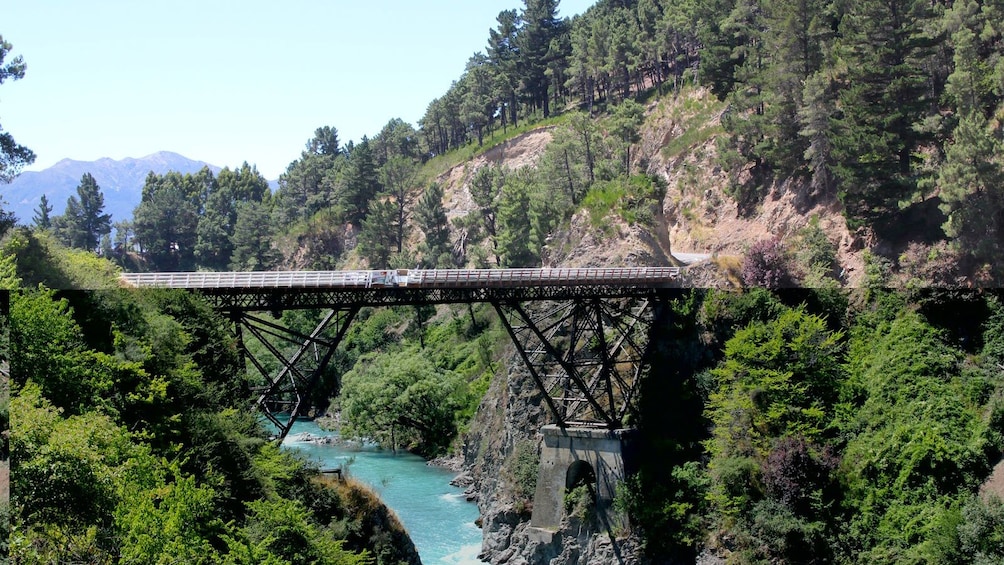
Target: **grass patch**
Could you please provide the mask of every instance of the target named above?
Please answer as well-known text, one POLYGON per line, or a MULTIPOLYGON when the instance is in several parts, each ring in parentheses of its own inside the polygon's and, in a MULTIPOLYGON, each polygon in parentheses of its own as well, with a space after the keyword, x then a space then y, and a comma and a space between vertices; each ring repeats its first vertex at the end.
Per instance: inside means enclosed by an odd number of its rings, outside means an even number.
POLYGON ((700 145, 725 132, 724 128, 714 118, 722 111, 724 104, 710 95, 698 95, 693 87, 682 89, 677 97, 667 97, 664 103, 670 105, 668 112, 668 118, 682 128, 682 134, 669 140, 662 150, 663 157, 669 159, 675 158, 688 152, 693 148, 700 145))
POLYGON ((432 158, 425 164, 419 173, 419 177, 427 183, 458 165, 468 162, 476 157, 485 153, 496 147, 521 135, 532 131, 565 123, 568 119, 568 113, 551 116, 545 120, 531 121, 525 119, 519 127, 510 127, 504 132, 500 129, 485 137, 481 146, 474 142, 432 158))
POLYGON ((728 255, 726 256, 715 256, 711 259, 714 264, 726 277, 730 284, 736 287, 742 287, 741 264, 741 256, 728 255))
POLYGON ((605 233, 612 228, 604 219, 612 212, 617 214, 630 225, 638 224, 650 225, 654 218, 654 207, 660 204, 665 193, 665 187, 658 179, 645 175, 636 175, 629 178, 620 178, 609 181, 595 183, 583 199, 581 206, 588 211, 592 227, 603 230, 605 233))

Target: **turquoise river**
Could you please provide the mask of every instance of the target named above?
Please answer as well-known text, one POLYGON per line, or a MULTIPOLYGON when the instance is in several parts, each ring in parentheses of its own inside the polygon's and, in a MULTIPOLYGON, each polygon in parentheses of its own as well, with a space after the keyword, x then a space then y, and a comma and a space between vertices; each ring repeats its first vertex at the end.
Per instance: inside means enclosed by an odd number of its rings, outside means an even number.
POLYGON ((394 453, 372 447, 353 449, 333 443, 327 444, 297 440, 298 435, 308 433, 314 436, 332 435, 310 421, 297 421, 283 444, 288 448, 297 450, 318 463, 321 468, 344 468, 348 475, 369 485, 396 514, 404 525, 417 548, 424 565, 462 565, 483 563, 477 559, 481 543, 481 530, 474 524, 479 515, 476 505, 466 500, 461 489, 448 484, 454 475, 446 470, 430 466, 420 457, 402 452, 394 453))

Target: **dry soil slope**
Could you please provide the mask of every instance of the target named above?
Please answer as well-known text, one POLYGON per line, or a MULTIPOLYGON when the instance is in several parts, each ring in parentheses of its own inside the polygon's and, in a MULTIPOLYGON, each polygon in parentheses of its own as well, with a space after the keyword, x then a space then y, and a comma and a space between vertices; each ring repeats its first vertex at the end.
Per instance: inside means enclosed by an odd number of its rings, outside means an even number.
MULTIPOLYGON (((762 204, 744 214, 726 191, 729 179, 717 162, 717 142, 722 132, 719 121, 723 107, 706 89, 688 88, 673 96, 665 97, 649 105, 639 147, 634 148, 634 168, 665 179, 668 188, 654 227, 629 226, 613 214, 606 219, 613 229, 604 234, 593 228, 584 213, 577 214, 563 232, 555 234, 544 255, 545 266, 622 266, 675 264, 670 250, 740 257, 754 241, 775 237, 790 239, 815 216, 838 249, 838 258, 846 274, 846 283, 854 285, 863 274, 860 252, 863 243, 846 229, 840 206, 834 195, 814 195, 806 184, 789 179, 773 184, 762 204)), ((467 187, 478 168, 491 164, 514 168, 535 165, 552 136, 553 126, 524 133, 466 163, 451 168, 437 179, 445 189, 444 203, 450 220, 477 211, 467 187)), ((729 283, 723 273, 708 279, 706 274, 701 284, 729 283)))

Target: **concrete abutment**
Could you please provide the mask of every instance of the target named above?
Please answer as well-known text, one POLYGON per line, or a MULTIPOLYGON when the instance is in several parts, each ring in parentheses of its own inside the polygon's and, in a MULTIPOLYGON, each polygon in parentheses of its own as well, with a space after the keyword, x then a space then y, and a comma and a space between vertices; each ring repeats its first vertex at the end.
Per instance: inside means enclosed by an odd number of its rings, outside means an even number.
POLYGON ((565 514, 564 496, 568 489, 578 485, 592 483, 592 491, 595 495, 595 512, 600 525, 605 529, 615 529, 626 526, 626 518, 616 515, 613 506, 617 485, 623 482, 634 470, 635 452, 637 431, 632 429, 564 428, 554 425, 542 427, 543 441, 530 526, 535 537, 546 542, 559 527, 565 514))

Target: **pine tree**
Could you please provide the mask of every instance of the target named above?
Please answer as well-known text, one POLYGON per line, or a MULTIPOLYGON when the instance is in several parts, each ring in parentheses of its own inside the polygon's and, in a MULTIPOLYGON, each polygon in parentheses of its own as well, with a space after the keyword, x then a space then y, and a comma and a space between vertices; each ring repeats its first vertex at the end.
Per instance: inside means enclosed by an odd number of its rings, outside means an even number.
POLYGON ((110 214, 103 213, 104 207, 104 197, 93 176, 85 172, 77 188, 77 194, 69 197, 64 215, 62 236, 69 246, 87 250, 96 251, 102 236, 110 233, 111 229, 110 214))
POLYGON ((851 228, 866 224, 883 231, 896 226, 891 221, 899 208, 899 203, 913 197, 917 190, 917 180, 914 176, 915 150, 925 137, 918 126, 930 106, 928 78, 924 69, 933 41, 925 32, 930 23, 930 3, 919 0, 863 0, 850 5, 840 24, 841 37, 837 48, 847 69, 838 94, 839 110, 831 136, 840 196, 851 228))
POLYGON ((469 187, 469 191, 475 204, 478 206, 480 226, 491 240, 492 248, 496 256, 496 264, 501 265, 498 249, 498 201, 505 178, 505 172, 501 169, 490 165, 478 169, 471 181, 469 187))
POLYGON ((337 167, 338 159, 334 156, 321 153, 302 152, 301 158, 291 163, 279 178, 279 189, 276 195, 277 217, 280 224, 286 226, 305 220, 318 211, 331 205, 333 200, 332 185, 325 181, 337 167))
POLYGON ((397 237, 398 230, 396 225, 397 217, 396 205, 388 200, 373 200, 369 206, 368 214, 363 221, 359 237, 359 253, 366 258, 371 268, 377 269, 390 267, 390 257, 399 244, 397 237))
POLYGON ((498 229, 496 254, 500 256, 501 266, 507 268, 527 267, 538 263, 538 257, 532 246, 531 235, 532 229, 530 188, 525 170, 506 176, 498 201, 498 229))
POLYGON ((939 171, 938 185, 943 203, 941 208, 949 218, 944 227, 947 235, 955 240, 956 247, 982 264, 989 264, 994 271, 1001 272, 1002 268, 997 264, 1004 251, 1004 143, 994 135, 986 119, 975 111, 961 119, 954 132, 954 142, 947 148, 945 165, 939 171))
POLYGON ((379 172, 380 181, 384 188, 384 194, 392 198, 396 216, 395 220, 397 245, 396 251, 400 253, 403 249, 403 243, 406 236, 407 224, 412 198, 410 194, 414 186, 417 169, 415 163, 405 157, 395 156, 386 162, 379 172))
MULTIPOLYGON (((523 85, 532 106, 542 110, 544 119, 550 116, 547 69, 549 59, 549 48, 553 39, 567 33, 565 22, 557 17, 558 0, 524 0, 525 6, 521 15, 523 26, 515 37, 519 55, 518 64, 523 85)), ((562 57, 568 54, 556 53, 550 57, 562 57)))
POLYGON ((342 208, 347 222, 360 226, 367 214, 370 201, 381 191, 381 185, 378 178, 378 173, 371 147, 365 135, 361 142, 353 147, 349 153, 345 168, 341 176, 342 182, 340 192, 335 195, 335 200, 342 208))
POLYGON ((34 225, 40 229, 47 229, 51 228, 52 224, 50 215, 53 209, 45 194, 42 194, 40 198, 39 204, 33 219, 34 225))
MULTIPOLYGON (((7 132, 0 125, 0 183, 9 183, 18 175, 23 167, 34 162, 36 156, 30 149, 17 143, 11 134, 7 132)), ((0 36, 0 85, 8 79, 16 81, 24 77, 26 67, 22 57, 18 55, 4 65, 4 61, 12 49, 12 45, 0 36)), ((4 214, 0 214, 4 220, 0 225, 13 225, 17 221, 9 222, 14 217, 4 214)))
POLYGON ((270 211, 267 204, 252 201, 241 203, 238 207, 237 218, 233 238, 233 252, 231 256, 230 269, 237 271, 264 271, 274 269, 279 263, 282 255, 272 246, 272 239, 274 231, 273 224, 270 220, 270 211))
POLYGON ((415 212, 416 221, 425 238, 421 248, 424 266, 431 268, 446 266, 448 262, 450 232, 448 218, 442 201, 444 194, 442 186, 437 183, 432 183, 427 189, 418 203, 415 212))
POLYGON ((229 187, 218 189, 208 197, 204 213, 199 217, 194 252, 196 260, 199 266, 213 270, 225 270, 229 264, 233 250, 233 244, 231 240, 236 223, 237 211, 237 204, 230 191, 229 187))
POLYGON ((177 173, 171 173, 161 176, 150 173, 143 188, 141 202, 134 212, 133 224, 135 239, 152 270, 167 271, 191 270, 195 267, 194 250, 197 239, 198 211, 190 182, 185 182, 185 177, 177 173))
POLYGON ((328 126, 324 126, 316 129, 313 138, 307 142, 307 152, 311 154, 318 155, 337 156, 341 151, 339 144, 338 133, 336 128, 328 126))
POLYGON ((516 38, 520 23, 516 10, 506 10, 498 13, 497 20, 498 24, 497 28, 489 30, 489 41, 487 51, 489 60, 494 70, 494 90, 502 121, 503 128, 510 124, 514 127, 518 126, 516 90, 519 83, 519 77, 517 71, 518 48, 516 44, 516 38))

